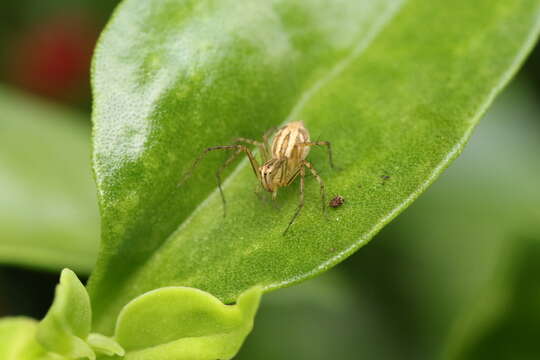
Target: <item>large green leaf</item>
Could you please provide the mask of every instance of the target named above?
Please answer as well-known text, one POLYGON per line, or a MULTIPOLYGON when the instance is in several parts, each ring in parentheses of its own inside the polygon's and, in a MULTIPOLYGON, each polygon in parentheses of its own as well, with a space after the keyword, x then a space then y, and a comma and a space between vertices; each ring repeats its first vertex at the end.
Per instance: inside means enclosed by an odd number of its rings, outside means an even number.
POLYGON ((118 9, 96 48, 93 73, 95 138, 94 161, 103 225, 101 254, 89 287, 97 329, 111 334, 116 314, 129 300, 150 289, 170 285, 194 286, 211 292, 224 301, 232 301, 242 291, 257 283, 272 290, 318 274, 346 257, 368 241, 382 227, 412 202, 461 151, 473 128, 491 100, 512 75, 536 39, 540 23, 539 0, 493 0, 438 2, 429 0, 389 1, 253 1, 125 0, 118 9), (255 179, 245 160, 227 180, 224 190, 229 200, 228 215, 224 218, 213 175, 225 155, 211 154, 181 188, 176 184, 203 148, 228 143, 237 136, 258 138, 267 128, 291 120, 304 120, 314 137, 332 141, 339 171, 329 171, 322 151, 312 150, 311 159, 325 180, 329 194, 342 194, 347 204, 325 217, 320 212, 317 187, 313 179, 307 180, 306 208, 286 236, 281 235, 298 202, 296 185, 280 192, 277 209, 251 195, 255 179))
POLYGON ((92 269, 97 254, 99 221, 95 194, 88 162, 90 155, 89 127, 84 123, 88 120, 82 115, 26 96, 0 86, 0 262, 42 267, 56 270, 68 266, 79 271, 88 272, 92 269))

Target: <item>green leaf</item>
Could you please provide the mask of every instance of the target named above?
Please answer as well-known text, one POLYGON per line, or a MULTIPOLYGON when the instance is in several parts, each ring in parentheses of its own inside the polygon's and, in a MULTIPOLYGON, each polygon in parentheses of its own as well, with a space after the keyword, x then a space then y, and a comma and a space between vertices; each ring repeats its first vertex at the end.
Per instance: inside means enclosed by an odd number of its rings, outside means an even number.
POLYGON ((58 270, 64 267, 69 267, 88 274, 95 263, 99 236, 99 221, 94 187, 88 162, 90 155, 89 130, 85 116, 16 92, 0 85, 0 230, 0 262, 58 270))
POLYGON ((46 316, 39 324, 36 336, 38 341, 43 347, 52 352, 73 358, 79 358, 83 357, 93 360, 95 359, 95 354, 91 347, 85 342, 90 332, 91 326, 91 311, 90 300, 85 287, 78 279, 74 272, 68 269, 64 269, 61 274, 60 283, 56 288, 54 301, 46 316))
POLYGON ((169 287, 155 290, 140 296, 125 306, 118 318, 115 339, 126 351, 125 360, 134 360, 168 359, 175 360, 200 360, 231 359, 237 352, 246 337, 252 329, 254 317, 259 304, 262 289, 257 287, 247 291, 240 296, 236 305, 225 305, 211 295, 197 289, 181 287, 169 287))
POLYGON ((21 317, 13 317, 9 318, 4 318, 0 319, 0 359, 5 360, 62 360, 62 357, 48 353, 39 345, 35 338, 37 326, 37 322, 32 319, 21 317))
POLYGON ((115 316, 130 299, 157 287, 179 285, 201 288, 228 302, 256 283, 269 291, 321 273, 354 252, 413 201, 461 151, 477 121, 520 64, 537 37, 540 24, 540 3, 536 0, 494 0, 435 2, 428 0, 390 1, 253 1, 248 4, 236 1, 124 0, 100 40, 94 57, 94 162, 103 226, 102 249, 89 288, 95 309, 96 329, 111 334, 115 316), (250 194, 256 181, 245 161, 229 176, 224 187, 229 202, 228 215, 224 218, 213 175, 226 155, 210 154, 183 187, 176 184, 205 147, 230 143, 236 137, 259 138, 269 127, 293 120, 303 120, 315 138, 332 141, 338 172, 329 169, 323 152, 314 149, 309 157, 324 179, 329 195, 345 196, 346 205, 322 217, 317 184, 308 178, 306 193, 307 205, 287 236, 281 235, 298 204, 297 184, 281 191, 276 209, 250 194))

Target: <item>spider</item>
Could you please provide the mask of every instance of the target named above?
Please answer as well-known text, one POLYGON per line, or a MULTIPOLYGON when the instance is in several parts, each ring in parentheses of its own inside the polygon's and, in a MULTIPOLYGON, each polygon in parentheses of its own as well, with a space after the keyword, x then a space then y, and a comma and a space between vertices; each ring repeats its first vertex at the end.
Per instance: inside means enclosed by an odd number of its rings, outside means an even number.
POLYGON ((289 123, 278 129, 270 144, 269 138, 276 128, 271 129, 264 134, 262 142, 245 138, 236 138, 232 145, 217 146, 206 148, 194 162, 179 184, 183 183, 192 173, 195 168, 208 152, 219 150, 234 150, 234 152, 215 173, 225 213, 226 202, 221 183, 221 175, 225 168, 242 152, 247 155, 254 173, 263 189, 271 193, 274 200, 277 196, 278 189, 289 185, 300 175, 300 197, 298 207, 283 233, 285 235, 300 213, 304 205, 304 188, 305 168, 308 168, 319 184, 323 214, 325 210, 325 190, 324 183, 311 163, 306 158, 312 146, 323 146, 327 147, 330 166, 334 168, 332 157, 331 144, 327 141, 310 141, 308 130, 301 121, 289 123), (258 146, 262 160, 261 167, 252 152, 243 143, 258 146))

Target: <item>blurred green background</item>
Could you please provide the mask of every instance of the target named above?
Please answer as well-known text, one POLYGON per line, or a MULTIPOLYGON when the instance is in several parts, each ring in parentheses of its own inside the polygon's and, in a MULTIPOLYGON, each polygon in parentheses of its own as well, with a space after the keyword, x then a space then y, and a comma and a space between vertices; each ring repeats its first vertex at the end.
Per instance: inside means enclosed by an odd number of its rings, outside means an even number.
MULTIPOLYGON (((540 359, 540 51, 538 47, 513 82, 498 98, 481 123, 464 152, 433 186, 368 245, 335 269, 316 279, 265 296, 253 333, 239 355, 238 359, 379 359, 508 359, 517 360, 540 359)), ((61 267, 71 267, 84 279, 90 272, 96 257, 99 239, 99 219, 90 166, 90 109, 89 68, 92 50, 99 33, 117 2, 113 0, 20 0, 1 2, 0 7, 0 264, 0 316, 26 315, 41 319, 49 307, 61 267)))

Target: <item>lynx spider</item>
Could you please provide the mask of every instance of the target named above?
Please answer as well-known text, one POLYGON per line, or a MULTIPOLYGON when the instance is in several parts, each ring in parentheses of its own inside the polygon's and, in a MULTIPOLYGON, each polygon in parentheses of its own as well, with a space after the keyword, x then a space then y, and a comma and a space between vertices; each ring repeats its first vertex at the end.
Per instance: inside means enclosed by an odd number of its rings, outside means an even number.
POLYGON ((332 157, 331 144, 327 141, 310 141, 308 130, 301 121, 289 123, 278 129, 270 144, 269 138, 276 128, 271 129, 264 134, 262 142, 245 138, 236 138, 232 145, 210 147, 204 150, 194 162, 179 184, 183 183, 192 173, 195 168, 208 152, 219 150, 236 150, 216 172, 217 181, 225 212, 226 201, 221 184, 221 175, 225 168, 232 163, 237 156, 243 152, 247 155, 254 173, 263 188, 272 194, 272 199, 276 199, 278 188, 290 185, 300 175, 300 195, 299 204, 294 214, 283 233, 285 235, 300 213, 304 205, 304 188, 305 168, 307 167, 320 185, 320 191, 323 213, 325 209, 325 190, 324 183, 311 163, 306 158, 312 146, 323 146, 327 147, 330 166, 334 169, 332 157), (252 152, 246 146, 241 143, 254 145, 258 147, 263 161, 261 167, 252 152))

